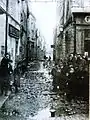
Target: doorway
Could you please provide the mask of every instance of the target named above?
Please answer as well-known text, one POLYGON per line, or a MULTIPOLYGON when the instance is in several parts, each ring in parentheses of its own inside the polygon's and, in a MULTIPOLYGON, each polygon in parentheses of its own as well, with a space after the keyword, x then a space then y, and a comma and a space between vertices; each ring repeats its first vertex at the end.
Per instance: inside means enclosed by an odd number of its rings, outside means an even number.
POLYGON ((16 40, 15 47, 15 57, 18 53, 18 40, 16 40))
POLYGON ((85 40, 84 43, 84 48, 85 52, 88 52, 88 56, 90 59, 90 40, 85 40))

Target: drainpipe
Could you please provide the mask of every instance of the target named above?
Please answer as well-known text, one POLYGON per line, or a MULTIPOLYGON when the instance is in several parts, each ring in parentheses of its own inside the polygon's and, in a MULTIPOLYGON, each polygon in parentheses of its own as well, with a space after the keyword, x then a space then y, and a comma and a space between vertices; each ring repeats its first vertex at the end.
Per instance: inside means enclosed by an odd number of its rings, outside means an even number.
POLYGON ((7 40, 8 34, 7 36, 8 32, 8 13, 7 15, 8 11, 9 0, 6 0, 6 22, 5 35, 5 55, 6 57, 7 49, 7 40))

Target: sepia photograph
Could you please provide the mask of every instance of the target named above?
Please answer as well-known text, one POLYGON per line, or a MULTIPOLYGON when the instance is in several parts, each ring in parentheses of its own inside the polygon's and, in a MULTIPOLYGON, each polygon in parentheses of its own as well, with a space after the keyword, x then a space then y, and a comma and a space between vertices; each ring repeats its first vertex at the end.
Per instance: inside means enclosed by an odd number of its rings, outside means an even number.
POLYGON ((89 103, 90 93, 89 89, 90 71, 90 0, 0 0, 0 120, 90 120, 89 103))

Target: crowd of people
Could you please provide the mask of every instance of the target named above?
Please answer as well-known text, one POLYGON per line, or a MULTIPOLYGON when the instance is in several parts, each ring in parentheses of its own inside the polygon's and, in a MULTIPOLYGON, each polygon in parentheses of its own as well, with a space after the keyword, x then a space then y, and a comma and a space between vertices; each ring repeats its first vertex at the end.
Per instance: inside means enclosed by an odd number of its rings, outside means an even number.
MULTIPOLYGON (((52 67, 51 73, 53 77, 53 83, 54 89, 57 89, 58 86, 60 90, 66 90, 64 91, 68 93, 66 94, 73 94, 75 96, 83 96, 88 98, 89 92, 89 71, 88 62, 88 58, 87 56, 83 56, 79 54, 73 55, 75 54, 71 54, 66 58, 64 60, 60 59, 54 64, 52 66, 52 61, 50 56, 48 57, 44 56, 45 62, 43 64, 44 67, 48 68, 50 65, 50 70, 52 67)), ((22 65, 20 68, 18 63, 13 71, 12 66, 12 64, 11 66, 12 60, 11 61, 10 58, 9 54, 6 54, 1 61, 0 68, 0 95, 4 95, 2 94, 8 95, 8 91, 11 90, 13 85, 15 89, 15 93, 19 92, 18 91, 18 87, 20 87, 20 76, 22 72, 22 75, 25 71, 26 70, 25 65, 22 65), (12 81, 13 79, 13 83, 12 81)))
POLYGON ((43 66, 47 68, 51 66, 52 65, 51 56, 48 57, 44 56, 44 60, 45 60, 43 64, 43 66))
POLYGON ((68 93, 66 94, 71 94, 75 96, 80 96, 87 97, 88 99, 89 91, 89 72, 88 61, 88 57, 86 56, 81 56, 80 54, 76 54, 76 55, 71 54, 66 58, 64 60, 60 59, 56 62, 51 71, 51 73, 53 76, 53 83, 54 89, 58 89, 57 88, 58 85, 61 90, 64 90, 68 93))

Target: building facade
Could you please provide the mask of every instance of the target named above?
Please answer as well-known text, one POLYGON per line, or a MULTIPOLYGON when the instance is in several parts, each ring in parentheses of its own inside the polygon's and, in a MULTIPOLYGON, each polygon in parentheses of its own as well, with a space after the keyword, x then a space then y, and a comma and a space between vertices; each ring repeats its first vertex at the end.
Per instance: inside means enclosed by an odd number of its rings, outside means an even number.
POLYGON ((35 59, 38 55, 37 56, 38 50, 38 41, 40 41, 39 44, 41 50, 41 43, 40 36, 38 39, 37 32, 36 23, 36 19, 34 15, 32 14, 31 5, 29 1, 27 0, 0 0, 0 39, 1 37, 0 44, 0 62, 2 58, 6 53, 9 53, 11 58, 13 61, 12 65, 14 70, 14 68, 16 63, 20 61, 25 61, 26 65, 28 62, 28 60, 33 59, 35 59))
POLYGON ((70 0, 63 0, 62 2, 58 2, 57 5, 57 29, 56 46, 56 58, 58 59, 63 58, 63 59, 71 53, 77 54, 81 54, 83 55, 86 51, 90 57, 90 49, 89 51, 90 47, 89 48, 90 44, 90 4, 89 0, 83 1, 85 0, 77 0, 79 1, 75 0, 76 1, 70 0))
POLYGON ((38 60, 43 60, 44 58, 45 53, 46 55, 46 44, 44 36, 42 35, 40 30, 38 28, 37 30, 37 39, 36 43, 37 41, 36 46, 36 56, 38 60))
POLYGON ((32 12, 30 10, 29 14, 28 23, 28 42, 29 40, 28 45, 29 43, 28 50, 29 60, 35 59, 36 55, 36 40, 37 42, 36 33, 36 19, 32 12))
POLYGON ((27 25, 28 27, 27 22, 27 20, 29 16, 29 11, 28 4, 27 0, 22 0, 21 2, 21 6, 20 19, 20 25, 21 23, 20 32, 20 40, 21 44, 20 49, 21 56, 20 56, 22 60, 25 60, 26 59, 28 55, 26 54, 28 54, 27 51, 28 51, 27 48, 28 43, 26 42, 28 42, 27 37, 28 37, 27 34, 28 36, 27 29, 27 25))
POLYGON ((0 0, 0 39, 1 37, 0 44, 0 59, 2 59, 2 57, 6 54, 4 53, 9 53, 11 57, 11 58, 13 61, 12 65, 14 69, 15 61, 16 58, 19 54, 20 38, 19 36, 20 28, 20 6, 21 8, 20 3, 21 2, 17 0, 11 1, 13 0, 0 0))

